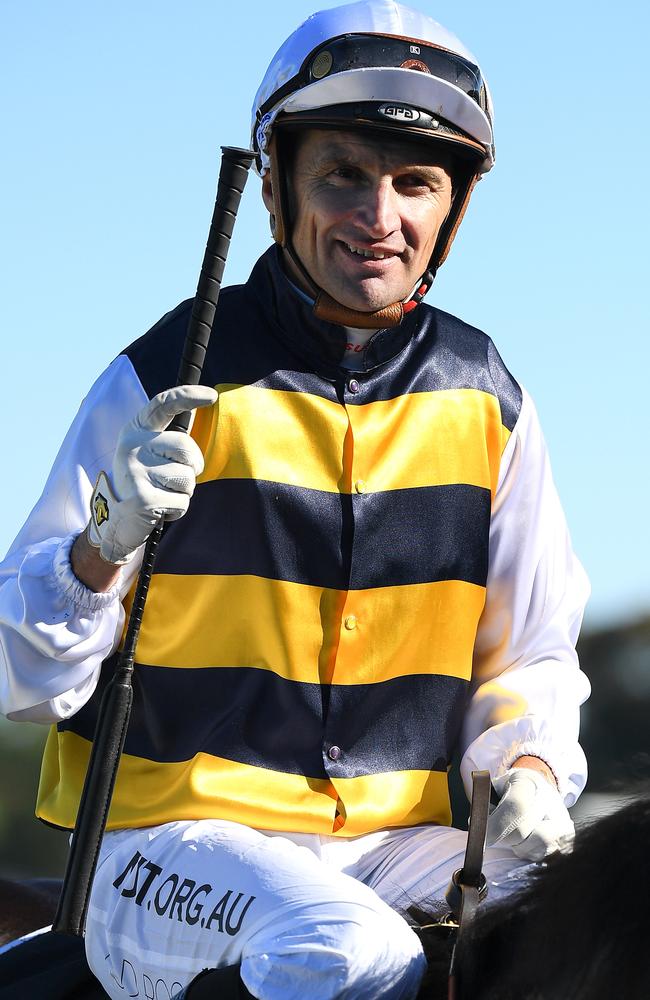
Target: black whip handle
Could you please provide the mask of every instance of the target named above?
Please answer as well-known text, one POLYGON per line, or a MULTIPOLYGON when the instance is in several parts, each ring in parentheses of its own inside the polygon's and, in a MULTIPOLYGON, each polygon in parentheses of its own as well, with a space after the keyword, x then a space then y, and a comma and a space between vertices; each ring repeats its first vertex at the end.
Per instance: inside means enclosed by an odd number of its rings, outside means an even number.
MULTIPOLYGON (((222 146, 222 162, 214 211, 210 227, 207 243, 177 377, 177 385, 199 383, 208 344, 213 324, 226 260, 242 194, 254 156, 252 151, 222 146)), ((171 423, 170 430, 187 430, 190 420, 190 412, 178 414, 171 423)))
MULTIPOLYGON (((122 650, 119 656, 114 676, 105 691, 101 703, 89 762, 70 848, 61 896, 53 925, 53 931, 83 936, 89 897, 111 801, 120 758, 123 750, 133 698, 132 679, 136 646, 163 525, 162 518, 146 542, 122 650)), ((206 248, 178 374, 177 384, 198 384, 200 378, 214 319, 226 259, 241 197, 254 156, 250 150, 222 147, 222 157, 215 205, 206 248)), ((186 412, 176 416, 169 429, 186 431, 192 414, 186 412)))

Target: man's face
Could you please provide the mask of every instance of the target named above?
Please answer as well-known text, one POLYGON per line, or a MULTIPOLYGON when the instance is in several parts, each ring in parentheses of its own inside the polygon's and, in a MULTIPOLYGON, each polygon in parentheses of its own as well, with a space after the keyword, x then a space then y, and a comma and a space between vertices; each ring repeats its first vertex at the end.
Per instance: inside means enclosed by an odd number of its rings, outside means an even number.
MULTIPOLYGON (((353 309, 370 312, 407 298, 426 269, 439 231, 451 207, 452 184, 448 166, 439 154, 428 151, 420 144, 353 132, 338 132, 313 129, 301 133, 291 178, 292 230, 293 246, 302 263, 314 281, 340 303, 353 309)), ((268 207, 270 187, 267 180, 265 198, 268 207)))

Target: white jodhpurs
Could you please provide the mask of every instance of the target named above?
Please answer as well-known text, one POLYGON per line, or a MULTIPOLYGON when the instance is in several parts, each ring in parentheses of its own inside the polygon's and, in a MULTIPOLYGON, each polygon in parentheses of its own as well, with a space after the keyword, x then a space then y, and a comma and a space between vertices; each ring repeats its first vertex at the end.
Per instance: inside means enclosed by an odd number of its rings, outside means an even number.
MULTIPOLYGON (((179 821, 151 828, 110 833, 105 838, 90 901, 86 932, 86 948, 90 967, 111 997, 169 1000, 205 968, 241 963, 241 976, 249 991, 261 1000, 362 1000, 408 1000, 416 996, 425 965, 421 944, 403 916, 410 905, 433 906, 442 899, 452 872, 461 865, 467 834, 442 827, 422 827, 379 832, 347 840, 312 835, 264 833, 225 820, 179 821)), ((524 865, 508 849, 488 849, 484 870, 495 898, 516 885, 516 870, 524 865)))

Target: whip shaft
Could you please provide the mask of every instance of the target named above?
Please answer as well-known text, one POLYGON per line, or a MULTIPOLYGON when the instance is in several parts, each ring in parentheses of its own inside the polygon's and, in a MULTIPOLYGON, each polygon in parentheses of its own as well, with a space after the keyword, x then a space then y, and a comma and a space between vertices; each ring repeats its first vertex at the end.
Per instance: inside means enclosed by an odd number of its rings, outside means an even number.
MULTIPOLYGON (((133 699, 132 682, 136 646, 163 525, 162 518, 147 541, 137 582, 123 647, 118 659, 115 673, 102 698, 89 762, 70 848, 63 886, 53 926, 55 932, 83 935, 90 892, 110 806, 119 763, 123 748, 133 699)), ((224 268, 241 197, 254 156, 250 150, 223 147, 216 200, 205 252, 178 373, 177 384, 195 384, 199 382, 215 316, 224 268)), ((192 414, 184 411, 175 418, 169 429, 187 431, 192 414)))

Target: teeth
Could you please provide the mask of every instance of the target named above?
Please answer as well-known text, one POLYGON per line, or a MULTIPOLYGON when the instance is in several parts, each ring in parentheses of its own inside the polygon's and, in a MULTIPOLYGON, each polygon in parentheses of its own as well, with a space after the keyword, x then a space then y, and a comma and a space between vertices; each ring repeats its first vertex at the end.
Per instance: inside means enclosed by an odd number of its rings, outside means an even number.
POLYGON ((381 252, 375 252, 371 250, 366 250, 354 247, 348 244, 346 245, 349 251, 367 258, 371 258, 379 260, 383 260, 387 255, 381 252))

